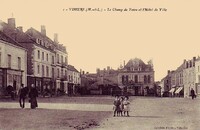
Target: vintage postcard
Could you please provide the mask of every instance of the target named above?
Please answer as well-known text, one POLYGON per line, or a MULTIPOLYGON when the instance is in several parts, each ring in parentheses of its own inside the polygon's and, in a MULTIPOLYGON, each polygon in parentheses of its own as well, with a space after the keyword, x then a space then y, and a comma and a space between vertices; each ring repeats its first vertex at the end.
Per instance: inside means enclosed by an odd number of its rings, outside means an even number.
POLYGON ((199 0, 178 0, 174 1, 168 0, 72 0, 49 1, 33 0, 0 0, 0 96, 0 130, 104 130, 200 130, 200 57, 200 22, 199 13, 200 15, 199 0))

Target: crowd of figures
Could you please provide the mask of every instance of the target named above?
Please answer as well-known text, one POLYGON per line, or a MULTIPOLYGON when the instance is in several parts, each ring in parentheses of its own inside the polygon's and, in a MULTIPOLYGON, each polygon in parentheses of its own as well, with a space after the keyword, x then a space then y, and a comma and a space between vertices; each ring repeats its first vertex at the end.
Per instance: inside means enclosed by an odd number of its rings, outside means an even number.
POLYGON ((122 95, 121 97, 117 95, 116 97, 115 95, 115 99, 113 104, 114 104, 113 108, 114 112, 114 116, 113 114, 114 118, 116 116, 129 116, 130 106, 129 97, 127 96, 123 97, 122 95))
POLYGON ((24 84, 22 84, 20 89, 19 90, 18 94, 19 96, 19 103, 21 108, 24 108, 25 106, 25 100, 27 97, 28 95, 28 100, 30 104, 31 109, 36 109, 34 108, 38 107, 37 100, 36 98, 38 97, 38 92, 34 85, 35 84, 31 84, 31 86, 29 90, 28 87, 24 87, 24 84))

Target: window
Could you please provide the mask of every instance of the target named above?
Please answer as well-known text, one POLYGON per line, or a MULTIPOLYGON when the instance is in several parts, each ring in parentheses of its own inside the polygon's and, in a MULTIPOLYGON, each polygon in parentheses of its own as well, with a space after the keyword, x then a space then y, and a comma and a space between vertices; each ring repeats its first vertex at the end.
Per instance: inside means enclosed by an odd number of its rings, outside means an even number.
POLYGON ((200 75, 198 75, 198 80, 199 82, 197 83, 200 83, 200 75))
POLYGON ((65 57, 65 63, 67 66, 67 57, 65 57))
POLYGON ((52 56, 52 64, 54 64, 54 56, 52 56))
POLYGON ((49 68, 50 67, 46 66, 46 76, 49 77, 49 68))
POLYGON ((57 70, 57 78, 61 77, 59 76, 60 74, 59 68, 57 70))
POLYGON ((61 77, 63 77, 63 69, 61 69, 61 77))
POLYGON ((57 63, 59 63, 59 54, 57 54, 57 63))
POLYGON ((144 75, 144 83, 147 83, 147 77, 148 76, 144 75))
POLYGON ((124 84, 124 79, 125 81, 124 76, 124 75, 122 75, 122 84, 124 84))
POLYGON ((135 75, 135 83, 138 83, 138 77, 139 76, 135 75))
POLYGON ((11 68, 11 55, 8 54, 8 68, 11 68))
POLYGON ((40 50, 38 50, 38 59, 40 59, 40 50))
POLYGON ((52 68, 52 78, 54 78, 54 68, 52 68))
POLYGON ((18 57, 18 69, 21 70, 21 59, 22 58, 18 57))
POLYGON ((46 55, 46 59, 48 62, 48 52, 46 55))
POLYGON ((1 59, 2 61, 1 56, 1 51, 0 54, 0 68, 1 66, 1 61, 2 63, 1 59))
POLYGON ((42 60, 44 60, 44 52, 42 52, 42 60))
POLYGON ((61 63, 63 63, 63 56, 61 56, 61 63))
POLYGON ((44 65, 42 65, 42 75, 44 78, 44 65))
POLYGON ((149 74, 148 77, 148 83, 151 83, 151 78, 149 74))
POLYGON ((37 65, 37 73, 40 74, 40 65, 37 65))

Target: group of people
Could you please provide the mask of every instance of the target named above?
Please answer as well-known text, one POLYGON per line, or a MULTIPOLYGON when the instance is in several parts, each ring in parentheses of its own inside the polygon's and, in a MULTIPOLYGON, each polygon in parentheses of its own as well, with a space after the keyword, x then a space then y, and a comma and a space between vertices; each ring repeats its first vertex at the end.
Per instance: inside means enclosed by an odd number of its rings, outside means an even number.
POLYGON ((29 91, 28 87, 24 87, 24 84, 22 84, 20 89, 19 90, 18 94, 19 96, 19 103, 21 108, 24 108, 25 106, 25 100, 28 94, 28 96, 31 109, 36 109, 34 108, 38 107, 37 100, 36 98, 38 97, 38 92, 34 85, 35 84, 31 84, 31 87, 29 91))
POLYGON ((115 95, 115 99, 113 104, 114 104, 113 108, 114 112, 114 116, 113 114, 114 118, 116 116, 129 116, 130 106, 129 97, 127 96, 123 97, 122 95, 121 97, 117 95, 116 97, 115 95))

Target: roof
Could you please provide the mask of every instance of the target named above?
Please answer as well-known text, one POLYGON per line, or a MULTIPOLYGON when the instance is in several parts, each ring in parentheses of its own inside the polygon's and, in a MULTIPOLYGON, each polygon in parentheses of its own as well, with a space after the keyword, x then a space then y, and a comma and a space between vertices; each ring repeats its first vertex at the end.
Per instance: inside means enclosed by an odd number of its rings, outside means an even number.
POLYGON ((68 65, 68 70, 72 71, 79 72, 74 66, 70 65, 68 65))
POLYGON ((136 68, 140 66, 145 66, 146 65, 142 60, 138 58, 133 58, 135 59, 130 59, 126 65, 124 66, 127 67, 132 67, 136 68))
POLYGON ((176 72, 182 71, 183 70, 185 65, 184 64, 184 63, 180 65, 176 70, 176 72))
POLYGON ((5 34, 1 31, 0 32, 0 40, 7 42, 20 47, 24 48, 24 47, 11 38, 5 34))
POLYGON ((31 43, 34 41, 30 38, 32 37, 30 37, 22 31, 16 28, 10 26, 6 23, 0 20, 0 24, 1 28, 3 31, 3 33, 10 37, 12 39, 18 42, 19 43, 31 43))

